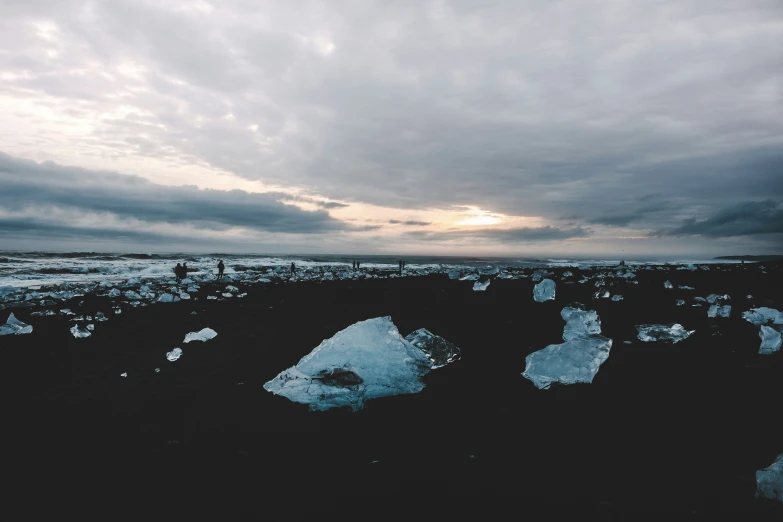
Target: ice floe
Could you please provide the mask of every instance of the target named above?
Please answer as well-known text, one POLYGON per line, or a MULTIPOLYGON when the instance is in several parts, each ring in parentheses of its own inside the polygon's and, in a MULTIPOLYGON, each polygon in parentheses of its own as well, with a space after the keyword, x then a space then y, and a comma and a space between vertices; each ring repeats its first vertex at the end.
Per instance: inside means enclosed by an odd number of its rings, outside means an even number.
POLYGON ((761 307, 757 308, 753 308, 750 310, 743 313, 743 318, 755 325, 759 326, 765 324, 783 325, 783 313, 775 309, 766 307, 761 307))
POLYGON ((263 386, 266 390, 299 403, 308 404, 311 410, 324 410, 336 407, 350 406, 354 411, 361 409, 368 400, 391 395, 418 393, 425 386, 419 379, 431 370, 432 362, 424 352, 402 338, 390 317, 380 317, 359 322, 337 333, 323 342, 294 366, 282 372, 263 386))
POLYGON ((662 341, 676 343, 688 338, 694 331, 685 330, 683 326, 679 324, 671 325, 637 325, 638 337, 641 341, 650 342, 662 341))
POLYGON ((756 471, 756 497, 765 498, 778 501, 783 503, 783 454, 780 454, 772 464, 766 468, 756 471))
POLYGON ((544 279, 539 283, 534 286, 533 294, 535 302, 544 302, 550 300, 554 300, 556 291, 556 285, 554 281, 550 279, 544 279))
POLYGON ((608 358, 612 344, 612 340, 601 335, 600 321, 595 311, 586 311, 572 305, 561 310, 561 316, 566 322, 563 335, 564 343, 552 345, 526 356, 526 368, 522 375, 540 389, 548 389, 554 381, 563 384, 590 383, 603 362, 608 358))
POLYGON ((707 315, 711 318, 721 317, 726 318, 730 317, 731 309, 731 305, 723 305, 713 304, 708 310, 707 315))
POLYGON ((4 325, 0 325, 0 336, 9 335, 17 335, 30 334, 33 330, 33 326, 24 323, 16 318, 12 312, 4 325))
POLYGON ((166 357, 168 361, 173 362, 178 360, 181 356, 183 352, 180 348, 175 348, 171 351, 166 353, 166 357))
POLYGON ((434 334, 427 330, 422 328, 411 333, 404 338, 415 347, 423 351, 430 360, 432 369, 439 368, 460 359, 461 353, 458 347, 441 337, 434 334))
POLYGON ((772 327, 761 324, 760 329, 759 336, 761 340, 761 344, 759 350, 759 354, 768 355, 779 351, 783 342, 781 335, 781 331, 783 327, 772 327))
POLYGON ((200 341, 205 342, 212 339, 218 335, 213 329, 209 328, 205 328, 197 332, 191 332, 187 334, 183 342, 184 343, 188 343, 192 341, 200 341))

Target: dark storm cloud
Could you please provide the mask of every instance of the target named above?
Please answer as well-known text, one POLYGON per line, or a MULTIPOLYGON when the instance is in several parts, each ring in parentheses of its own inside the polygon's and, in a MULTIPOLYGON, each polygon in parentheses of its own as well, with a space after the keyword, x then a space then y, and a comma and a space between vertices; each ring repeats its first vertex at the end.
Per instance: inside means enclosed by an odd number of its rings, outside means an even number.
POLYGON ((392 219, 387 222, 390 224, 400 224, 410 226, 427 226, 431 224, 431 222, 425 222, 421 221, 409 220, 404 221, 392 219))
POLYGON ((50 162, 41 164, 26 160, 18 160, 0 152, 0 207, 3 211, 17 214, 28 209, 41 208, 43 214, 53 208, 73 209, 86 213, 106 213, 125 219, 136 219, 151 223, 188 224, 196 227, 221 230, 233 226, 246 227, 260 231, 282 233, 316 233, 346 229, 343 224, 322 211, 310 212, 278 202, 286 195, 277 193, 250 193, 239 191, 200 190, 194 187, 183 186, 173 187, 158 185, 135 176, 65 167, 50 162))
POLYGON ((410 237, 421 240, 448 241, 471 239, 472 240, 486 240, 513 243, 545 241, 554 241, 578 238, 584 238, 590 236, 590 230, 581 227, 563 228, 548 226, 542 227, 522 227, 507 229, 498 229, 482 228, 441 232, 413 231, 405 233, 410 237))
MULTIPOLYGON (((495 213, 540 217, 565 227, 559 216, 578 216, 578 223, 642 231, 678 229, 684 219, 709 220, 711 209, 783 196, 781 175, 783 57, 777 45, 783 37, 783 11, 779 0, 611 1, 419 1, 339 3, 304 0, 300 2, 145 2, 134 0, 103 1, 0 2, 0 70, 15 74, 0 83, 0 94, 90 122, 83 138, 60 136, 69 154, 98 154, 210 165, 256 181, 301 187, 326 198, 410 209, 440 209, 469 204, 495 213), (103 118, 120 105, 134 109, 131 114, 103 118), (139 74, 124 74, 122 66, 139 66, 139 74), (52 22, 54 30, 37 28, 40 22, 52 22), (658 194, 656 202, 643 202, 646 194, 658 194)), ((57 141, 56 132, 20 149, 33 156, 57 141)), ((320 208, 333 209, 347 203, 326 202, 320 208)))
POLYGON ((755 202, 746 202, 724 209, 705 219, 699 220, 692 218, 687 219, 677 228, 659 232, 660 235, 677 236, 686 236, 697 235, 715 238, 722 237, 745 236, 768 234, 783 234, 783 205, 778 201, 767 200, 755 202))

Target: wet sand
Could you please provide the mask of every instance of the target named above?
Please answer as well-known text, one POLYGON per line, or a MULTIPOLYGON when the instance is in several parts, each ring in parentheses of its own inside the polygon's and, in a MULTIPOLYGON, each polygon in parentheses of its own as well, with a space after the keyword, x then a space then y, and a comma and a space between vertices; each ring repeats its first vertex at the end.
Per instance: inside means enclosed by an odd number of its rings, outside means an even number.
POLYGON ((294 520, 328 517, 397 520, 571 517, 586 520, 781 520, 781 504, 755 499, 755 471, 768 466, 783 449, 783 355, 758 356, 758 328, 740 318, 752 306, 782 307, 783 267, 766 262, 767 274, 755 264, 714 266, 710 271, 637 271, 638 286, 615 278, 611 292, 624 295, 624 301, 593 300, 594 282, 565 284, 559 275, 568 270, 580 279, 578 268, 556 269, 557 300, 535 304, 532 279, 494 280, 485 292, 472 292, 473 281, 454 281, 443 275, 395 279, 255 285, 234 284, 247 297, 207 301, 216 285, 202 284, 196 300, 134 308, 124 304, 122 314, 114 315, 109 298, 87 295, 64 304, 78 314, 102 310, 109 318, 86 340, 71 337, 69 317, 30 317, 37 307, 0 310, 0 322, 11 312, 34 327, 32 335, 0 337, 6 444, 5 468, 14 485, 8 493, 30 516, 73 513, 83 517, 248 516, 294 520), (264 391, 263 384, 340 330, 360 320, 390 315, 403 336, 424 327, 461 347, 462 360, 427 374, 422 393, 374 400, 358 413, 346 409, 317 412, 264 391), (522 376, 526 355, 562 340, 561 309, 574 300, 598 311, 604 335, 613 339, 613 349, 592 383, 538 390, 522 376), (634 325, 675 322, 697 332, 679 344, 641 343, 634 325), (731 318, 707 319, 708 304, 692 308, 693 296, 730 294, 731 318), (212 327, 219 335, 208 343, 181 344, 186 333, 212 327), (166 361, 165 353, 178 346, 185 352, 177 362, 166 361), (678 290, 677 285, 692 285, 696 291, 678 290), (669 279, 676 289, 663 289, 669 279))

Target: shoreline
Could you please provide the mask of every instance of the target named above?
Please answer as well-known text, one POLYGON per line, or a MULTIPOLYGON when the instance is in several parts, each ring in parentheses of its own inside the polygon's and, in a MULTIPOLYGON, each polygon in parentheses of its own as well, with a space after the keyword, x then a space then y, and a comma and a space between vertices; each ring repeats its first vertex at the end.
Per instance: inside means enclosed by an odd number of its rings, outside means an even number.
POLYGON ((773 423, 783 392, 782 354, 758 355, 758 328, 740 318, 752 306, 780 307, 781 267, 731 264, 709 270, 634 270, 637 278, 605 277, 612 294, 625 296, 622 302, 593 298, 599 274, 618 271, 548 268, 557 284, 555 301, 534 303, 532 269, 523 270, 525 278, 503 279, 494 274, 486 291, 473 292, 473 280, 450 279, 448 274, 285 283, 201 282, 189 300, 133 306, 130 300, 87 293, 57 302, 53 309, 70 308, 76 316, 104 312, 110 320, 96 323, 91 338, 75 340, 69 331, 74 316, 32 317, 47 306, 10 307, 0 312, 2 322, 9 312, 35 328, 30 335, 0 337, 6 358, 2 376, 11 435, 30 469, 46 470, 46 490, 70 498, 87 486, 53 479, 78 468, 96 472, 87 482, 113 510, 152 510, 152 498, 162 498, 166 513, 247 513, 307 518, 320 514, 372 513, 373 518, 417 517, 406 497, 424 495, 422 517, 440 514, 499 514, 508 509, 533 516, 560 514, 590 519, 603 509, 614 510, 621 521, 656 518, 688 519, 695 510, 704 520, 729 514, 745 520, 772 520, 781 514, 779 504, 754 498, 754 471, 768 466, 783 449, 783 428, 773 423), (463 359, 427 374, 421 393, 368 401, 366 409, 317 412, 264 391, 263 384, 340 330, 363 319, 389 315, 403 336, 424 327, 459 346, 463 359), (561 310, 574 300, 599 313, 603 335, 613 339, 612 351, 592 383, 537 389, 522 376, 526 355, 562 340, 561 310), (635 324, 679 322, 696 333, 678 344, 643 343, 636 338, 635 324), (707 306, 693 307, 695 296, 731 294, 731 317, 708 319, 707 306), (206 343, 181 344, 186 333, 212 327, 219 335, 206 343), (164 355, 174 347, 183 348, 182 358, 170 363, 164 355), (124 501, 123 487, 151 494, 124 501), (210 299, 232 285, 235 297, 210 299), (236 503, 209 502, 226 494, 236 503))

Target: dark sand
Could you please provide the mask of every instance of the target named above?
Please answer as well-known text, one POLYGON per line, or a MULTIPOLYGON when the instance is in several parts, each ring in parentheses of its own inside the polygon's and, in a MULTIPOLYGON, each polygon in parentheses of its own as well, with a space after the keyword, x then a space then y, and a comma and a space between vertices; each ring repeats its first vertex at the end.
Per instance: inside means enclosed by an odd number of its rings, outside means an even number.
POLYGON ((73 339, 68 317, 29 317, 34 308, 11 308, 18 318, 35 326, 32 335, 1 337, 5 443, 6 509, 18 503, 28 519, 48 515, 113 519, 244 515, 263 520, 445 520, 449 519, 586 520, 783 520, 780 504, 754 499, 756 470, 768 466, 783 449, 783 359, 780 354, 758 356, 758 328, 740 318, 750 306, 780 306, 783 270, 768 263, 767 275, 750 263, 705 271, 638 271, 639 286, 616 280, 611 292, 625 295, 624 302, 593 301, 594 284, 563 284, 556 269, 557 300, 535 304, 530 280, 494 280, 486 292, 472 292, 472 283, 433 277, 237 287, 249 296, 218 301, 204 299, 210 287, 203 284, 197 301, 153 305, 110 315, 109 299, 87 296, 68 303, 77 314, 103 310, 110 318, 88 339, 73 339), (359 413, 344 409, 318 413, 264 391, 261 385, 338 331, 362 319, 390 315, 403 336, 422 326, 460 346, 463 360, 429 374, 421 394, 373 400, 359 413), (526 354, 562 340, 561 308, 576 300, 599 312, 604 334, 614 340, 612 353, 591 384, 539 390, 521 376, 526 354), (680 344, 642 343, 636 339, 636 324, 678 322, 697 333, 680 344), (707 305, 692 308, 693 296, 730 293, 733 311, 729 319, 707 319, 707 305), (218 331, 218 337, 206 343, 181 344, 186 333, 208 326, 218 331), (164 354, 177 345, 185 351, 179 362, 168 362, 164 354), (696 291, 664 290, 665 280, 696 287, 696 291))

